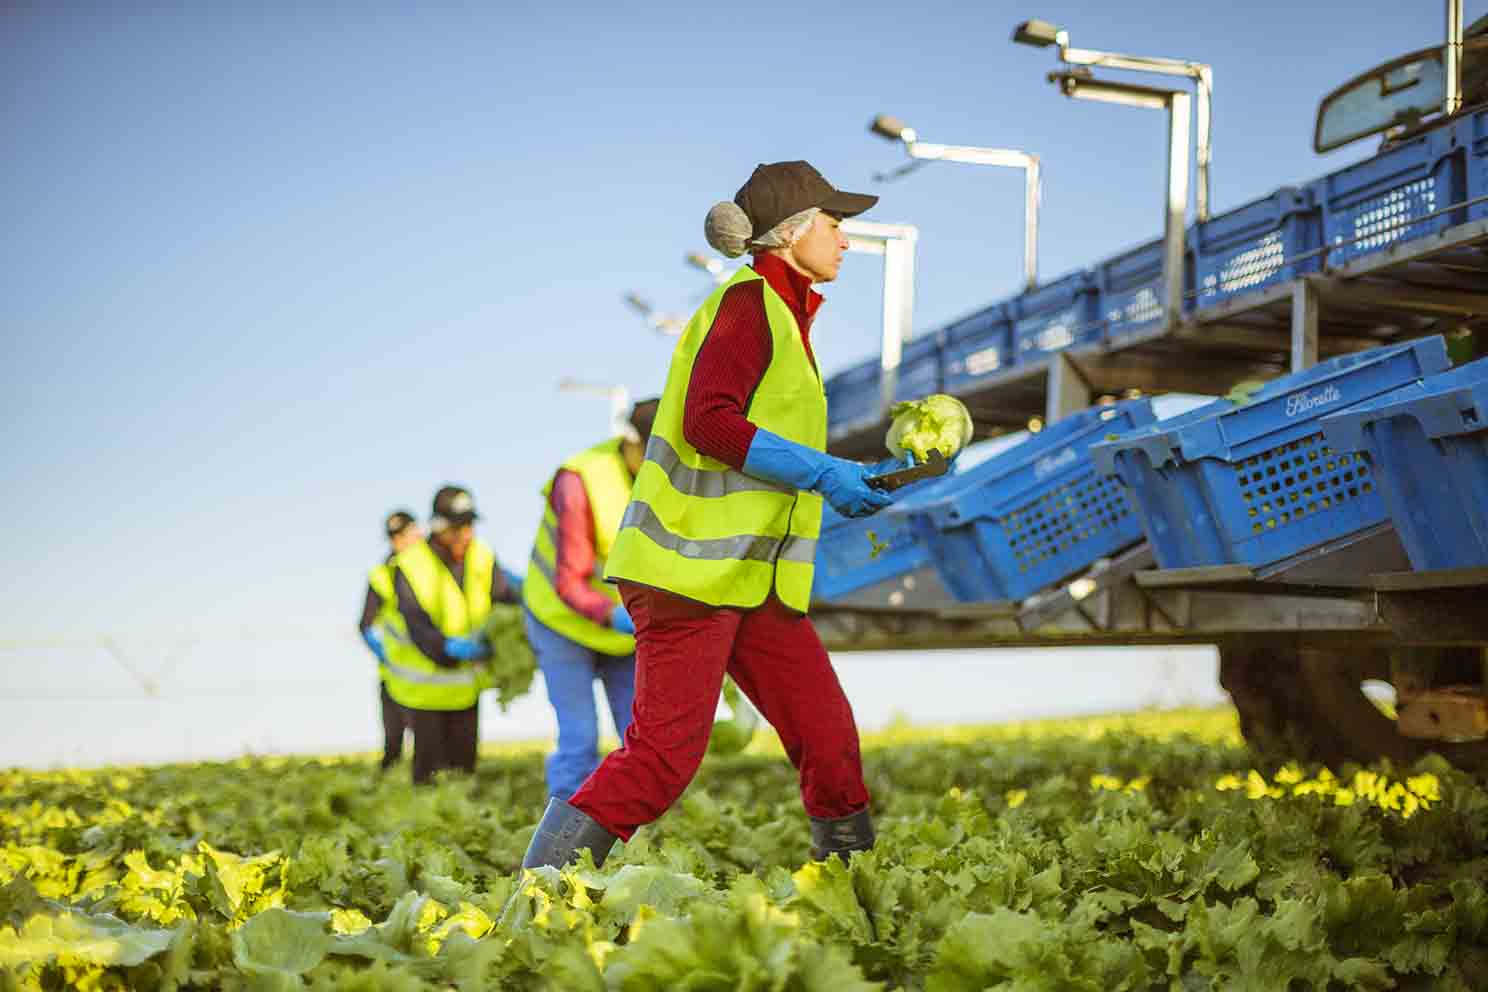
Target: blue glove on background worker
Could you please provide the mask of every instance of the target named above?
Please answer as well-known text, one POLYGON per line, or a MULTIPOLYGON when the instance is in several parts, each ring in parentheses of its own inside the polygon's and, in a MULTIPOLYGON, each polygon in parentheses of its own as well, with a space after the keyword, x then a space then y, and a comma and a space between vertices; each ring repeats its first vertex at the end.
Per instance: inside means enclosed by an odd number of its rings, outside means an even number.
POLYGON ((491 658, 491 648, 484 638, 477 636, 467 637, 455 636, 445 639, 445 651, 450 657, 463 661, 477 661, 491 658))
POLYGON ((744 473, 766 480, 821 494, 837 513, 846 517, 868 516, 891 504, 892 497, 869 486, 865 480, 875 474, 871 467, 826 454, 762 429, 756 432, 744 462, 744 473))
POLYGON ((369 648, 379 661, 385 664, 388 660, 384 640, 380 628, 374 625, 362 630, 362 637, 369 648))
POLYGON ((618 632, 635 635, 636 628, 633 620, 625 606, 621 604, 616 606, 610 617, 610 627, 618 632))

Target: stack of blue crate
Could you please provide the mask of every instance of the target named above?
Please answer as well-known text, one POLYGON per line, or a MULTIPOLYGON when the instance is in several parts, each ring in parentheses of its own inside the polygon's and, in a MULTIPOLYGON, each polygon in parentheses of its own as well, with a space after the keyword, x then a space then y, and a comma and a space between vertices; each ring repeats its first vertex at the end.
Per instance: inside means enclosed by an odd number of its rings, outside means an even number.
POLYGON ((1449 367, 1444 340, 1438 336, 1331 359, 1306 371, 1271 381, 1244 403, 1222 400, 1094 447, 1092 456, 1101 473, 1120 479, 1137 509, 1159 565, 1165 569, 1236 563, 1263 568, 1385 523, 1389 518, 1366 459, 1329 443, 1319 422, 1325 415, 1347 409, 1449 367))
POLYGON ((1154 422, 1150 401, 1144 398, 1079 412, 1055 422, 1022 443, 965 472, 962 485, 906 511, 928 548, 945 587, 960 601, 1021 600, 1140 540, 1141 528, 1118 484, 1097 474, 1087 452, 1099 439, 1154 422))
POLYGON ((1347 411, 1324 418, 1321 425, 1330 446, 1339 451, 1358 450, 1363 452, 1414 570, 1488 567, 1488 361, 1488 357, 1409 385, 1347 411))

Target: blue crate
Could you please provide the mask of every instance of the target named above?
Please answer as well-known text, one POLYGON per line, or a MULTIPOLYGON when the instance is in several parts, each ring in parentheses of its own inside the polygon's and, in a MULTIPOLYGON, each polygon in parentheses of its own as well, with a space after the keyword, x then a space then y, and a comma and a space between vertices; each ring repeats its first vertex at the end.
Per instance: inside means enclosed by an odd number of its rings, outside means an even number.
POLYGON ((1020 600, 1141 539, 1141 528, 1119 485, 1097 474, 1087 454, 1091 444, 1105 436, 1154 422, 1150 401, 1142 399, 1084 411, 1063 418, 1022 443, 965 472, 965 484, 909 513, 919 534, 929 547, 938 573, 951 594, 959 601, 1020 600))
POLYGON ((1092 449, 1092 458, 1101 473, 1118 477, 1130 493, 1161 568, 1238 563, 1259 569, 1384 522, 1388 517, 1365 460, 1355 451, 1335 450, 1325 439, 1318 420, 1448 367, 1444 340, 1438 336, 1331 359, 1306 371, 1270 382, 1242 406, 1223 399, 1092 449))
POLYGON ((840 600, 859 590, 909 573, 928 565, 931 556, 929 548, 919 535, 909 514, 925 501, 931 501, 963 484, 964 475, 953 475, 944 478, 919 482, 900 490, 895 505, 869 518, 852 519, 841 516, 825 506, 815 562, 814 601, 832 602, 840 600), (875 541, 880 550, 874 555, 875 541))
POLYGON ((1024 293, 1009 303, 1013 319, 1013 334, 1017 362, 1026 362, 1073 345, 1100 339, 1101 332, 1099 292, 1092 271, 1081 270, 1024 293))
POLYGON ((1098 264, 1094 272, 1099 289, 1099 302, 1109 337, 1116 337, 1149 327, 1162 321, 1164 316, 1163 241, 1159 239, 1137 247, 1098 264))
POLYGON ((1396 530, 1415 570, 1488 566, 1488 361, 1487 357, 1415 383, 1321 421, 1325 436, 1335 450, 1362 450, 1368 460, 1396 530))
MULTIPOLYGON (((881 420, 881 359, 873 358, 841 371, 826 380, 824 386, 827 398, 829 429, 849 429, 873 424, 881 420)), ((895 400, 918 399, 942 390, 941 349, 938 335, 929 335, 913 339, 904 344, 895 392, 895 400)))
MULTIPOLYGON (((1466 196, 1469 201, 1488 196, 1488 110, 1479 110, 1460 118, 1454 124, 1458 143, 1464 147, 1466 156, 1466 196)), ((1469 205, 1466 209, 1466 220, 1471 221, 1488 217, 1488 200, 1469 205)))
POLYGON ((829 430, 847 428, 879 421, 881 409, 880 376, 881 368, 880 361, 877 357, 840 371, 824 382, 827 401, 829 430))
POLYGON ((1321 268, 1322 219, 1311 188, 1284 187, 1273 194, 1195 225, 1190 231, 1189 244, 1192 251, 1197 307, 1211 306, 1235 295, 1293 279, 1321 268))
POLYGON ((954 322, 943 330, 944 391, 954 394, 962 394, 973 390, 988 377, 1012 364, 1014 359, 1012 347, 1012 321, 1006 305, 996 304, 954 322))
POLYGON ((1328 263, 1335 266, 1398 243, 1431 235, 1464 221, 1465 210, 1451 208, 1466 201, 1467 167, 1463 136, 1469 132, 1449 124, 1412 139, 1378 155, 1317 180, 1311 188, 1322 211, 1324 243, 1329 246, 1328 263))
POLYGON ((942 391, 942 358, 941 335, 937 332, 912 339, 903 345, 895 391, 895 400, 919 399, 942 391))

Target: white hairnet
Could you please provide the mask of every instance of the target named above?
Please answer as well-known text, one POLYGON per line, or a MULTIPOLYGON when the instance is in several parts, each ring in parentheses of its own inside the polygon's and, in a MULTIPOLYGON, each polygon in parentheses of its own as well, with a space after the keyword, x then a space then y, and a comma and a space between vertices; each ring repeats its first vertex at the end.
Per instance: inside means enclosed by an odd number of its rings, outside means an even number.
POLYGON ((761 235, 755 236, 747 214, 732 201, 721 201, 710 209, 705 220, 705 236, 712 247, 727 257, 737 257, 749 251, 788 247, 805 234, 820 209, 812 207, 789 216, 761 235))

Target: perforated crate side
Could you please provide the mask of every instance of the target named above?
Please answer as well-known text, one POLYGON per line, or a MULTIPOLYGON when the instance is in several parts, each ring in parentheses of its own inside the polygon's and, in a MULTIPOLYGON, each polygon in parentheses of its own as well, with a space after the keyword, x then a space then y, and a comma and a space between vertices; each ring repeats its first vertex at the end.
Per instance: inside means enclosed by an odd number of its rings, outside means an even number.
POLYGON ((1338 447, 1360 446, 1372 467, 1386 506, 1414 569, 1488 567, 1488 361, 1487 357, 1411 385, 1321 421, 1329 441, 1338 447))
POLYGON ((1162 319, 1164 294, 1163 265, 1163 243, 1160 239, 1140 246, 1100 263, 1095 269, 1099 295, 1099 307, 1108 335, 1112 338, 1141 329, 1162 319))
POLYGON ((998 304, 949 325, 942 332, 944 391, 955 394, 974 388, 982 379, 1011 365, 1014 359, 1011 320, 1004 305, 998 304))
POLYGON ((1117 482, 1098 475, 1088 457, 1088 447, 1106 433, 1123 431, 1152 421, 1150 404, 1143 399, 1103 410, 1085 411, 1052 425, 1051 429, 967 473, 976 483, 928 507, 924 516, 933 526, 931 542, 937 567, 952 593, 965 600, 1021 599, 1140 539, 1141 527, 1117 482))
POLYGON ((1467 184, 1466 156, 1458 128, 1448 125, 1422 135, 1384 153, 1317 180, 1314 190, 1322 209, 1324 242, 1329 246, 1328 263, 1335 266, 1389 246, 1434 234, 1463 221, 1465 210, 1451 208, 1465 201, 1467 184))
POLYGON ((1279 437, 1270 437, 1239 449, 1234 464, 1207 458, 1198 466, 1221 513, 1219 521, 1236 561, 1257 565, 1270 564, 1385 521, 1387 513, 1367 459, 1356 452, 1338 452, 1329 445, 1315 420, 1279 437))
POLYGON ((1017 362, 1100 337, 1102 330, 1099 309, 1099 293, 1094 274, 1087 270, 1081 270, 1024 293, 1010 302, 1009 308, 1013 318, 1013 333, 1017 362))
POLYGON ((1284 187, 1272 195, 1197 224, 1191 229, 1190 243, 1193 249, 1197 307, 1209 306, 1238 294, 1292 279, 1321 268, 1321 214, 1310 188, 1284 187))

